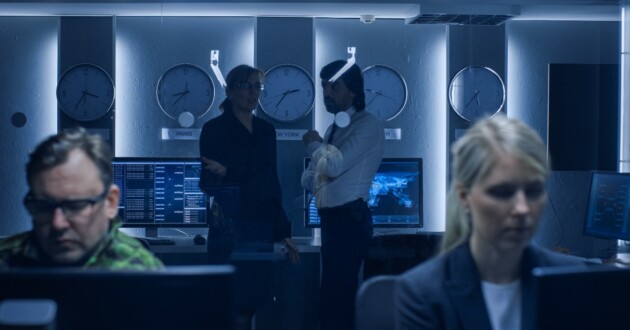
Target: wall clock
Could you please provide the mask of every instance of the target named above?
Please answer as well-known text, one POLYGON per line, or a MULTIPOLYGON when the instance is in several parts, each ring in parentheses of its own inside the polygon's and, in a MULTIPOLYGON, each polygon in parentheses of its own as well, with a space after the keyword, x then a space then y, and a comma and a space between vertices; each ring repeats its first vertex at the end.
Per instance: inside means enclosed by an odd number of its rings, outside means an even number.
POLYGON ((82 63, 73 66, 66 70, 61 76, 58 82, 56 92, 58 102, 63 112, 75 120, 80 121, 90 121, 98 119, 107 113, 112 107, 114 100, 114 84, 108 73, 100 67, 94 64, 82 63))
POLYGON ((214 83, 209 75, 201 68, 195 65, 186 63, 176 65, 170 68, 162 74, 157 84, 156 93, 158 103, 163 112, 168 116, 174 119, 179 119, 182 114, 191 116, 195 118, 201 117, 209 111, 214 101, 215 93, 214 83))
POLYGON ((366 110, 372 113, 384 121, 390 120, 397 116, 403 109, 407 100, 407 89, 406 84, 402 76, 393 68, 383 65, 375 65, 367 67, 363 70, 366 110))
POLYGON ((298 66, 290 64, 283 64, 271 68, 265 74, 264 88, 261 93, 259 103, 262 109, 267 115, 273 119, 284 122, 289 122, 298 120, 308 114, 312 108, 314 103, 314 84, 312 78, 305 70, 298 66))
POLYGON ((470 121, 474 121, 484 117, 492 116, 499 112, 503 107, 505 103, 506 95, 504 83, 498 74, 490 68, 479 66, 468 66, 458 72, 452 80, 449 87, 449 100, 452 107, 459 116, 464 119, 470 121))

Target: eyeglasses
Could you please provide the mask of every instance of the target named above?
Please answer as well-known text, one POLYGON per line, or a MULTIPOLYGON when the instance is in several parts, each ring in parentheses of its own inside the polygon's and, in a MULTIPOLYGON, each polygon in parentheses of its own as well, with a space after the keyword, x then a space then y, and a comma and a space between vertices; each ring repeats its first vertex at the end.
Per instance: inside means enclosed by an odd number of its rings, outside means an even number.
POLYGON ((101 194, 95 197, 91 198, 71 200, 68 200, 57 202, 45 199, 41 199, 35 198, 32 192, 27 193, 23 201, 24 205, 28 211, 36 220, 41 219, 40 222, 48 221, 45 216, 50 216, 57 208, 61 208, 64 215, 69 218, 77 217, 85 214, 87 210, 96 204, 101 202, 107 197, 109 190, 107 187, 101 194))
POLYGON ((245 90, 252 90, 259 91, 264 89, 264 85, 259 82, 252 84, 249 82, 242 82, 235 85, 235 88, 245 90))

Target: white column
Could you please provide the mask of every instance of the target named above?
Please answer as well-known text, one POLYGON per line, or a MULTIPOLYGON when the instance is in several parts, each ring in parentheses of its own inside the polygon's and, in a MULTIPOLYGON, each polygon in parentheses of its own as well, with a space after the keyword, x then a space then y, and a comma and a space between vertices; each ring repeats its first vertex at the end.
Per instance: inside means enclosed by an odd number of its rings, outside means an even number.
POLYGON ((620 151, 619 172, 630 172, 630 0, 621 0, 621 56, 620 61, 621 65, 620 80, 620 110, 619 145, 620 151))

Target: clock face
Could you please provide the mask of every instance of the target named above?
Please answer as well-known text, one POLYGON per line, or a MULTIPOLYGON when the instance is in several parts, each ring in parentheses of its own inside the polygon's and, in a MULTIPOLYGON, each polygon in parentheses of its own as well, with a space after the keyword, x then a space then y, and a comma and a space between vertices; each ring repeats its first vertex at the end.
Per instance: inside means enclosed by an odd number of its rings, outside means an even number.
POLYGON ((313 106, 314 102, 314 84, 312 79, 306 71, 296 65, 284 64, 270 68, 265 74, 264 88, 261 93, 259 102, 262 109, 269 117, 279 121, 288 122, 297 120, 309 113, 313 106))
POLYGON ((469 66, 457 73, 451 82, 449 88, 449 100, 452 107, 461 118, 470 121, 474 121, 484 117, 496 115, 503 107, 506 97, 505 87, 502 80, 496 72, 486 67, 476 66, 469 66))
POLYGON ((89 121, 97 119, 106 114, 112 106, 114 101, 114 84, 107 72, 98 66, 91 64, 78 64, 67 69, 61 76, 58 82, 56 93, 59 105, 66 114, 77 121, 89 121))
POLYGON ((407 89, 406 84, 403 78, 397 71, 390 67, 382 65, 373 65, 363 70, 363 75, 366 101, 366 110, 372 113, 383 120, 390 120, 397 116, 403 109, 406 103, 407 97, 407 89))
POLYGON ((214 83, 210 77, 204 70, 197 66, 192 64, 178 64, 167 70, 161 77, 157 84, 156 93, 158 103, 164 113, 174 119, 179 119, 181 114, 191 115, 195 118, 199 118, 209 111, 213 103, 215 95, 214 83))

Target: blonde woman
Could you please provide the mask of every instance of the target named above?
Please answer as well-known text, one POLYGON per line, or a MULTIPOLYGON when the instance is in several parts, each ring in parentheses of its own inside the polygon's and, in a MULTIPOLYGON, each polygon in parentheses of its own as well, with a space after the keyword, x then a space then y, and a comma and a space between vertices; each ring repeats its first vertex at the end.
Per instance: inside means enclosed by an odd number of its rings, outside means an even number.
POLYGON ((531 271, 533 267, 576 264, 581 262, 578 258, 554 253, 529 244, 537 228, 547 199, 545 184, 549 170, 544 143, 534 131, 519 121, 501 116, 496 116, 476 123, 452 148, 452 179, 447 204, 446 230, 440 255, 403 274, 399 279, 396 297, 398 329, 516 329, 527 328, 527 319, 522 318, 530 307, 531 271))

